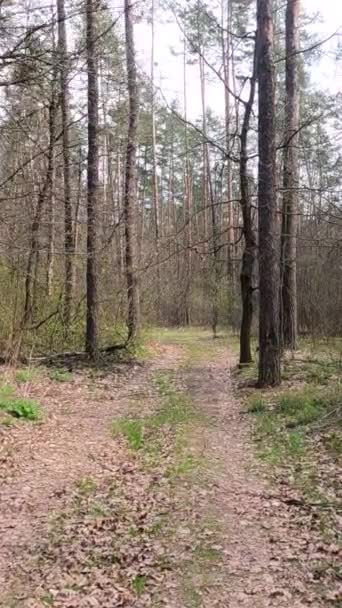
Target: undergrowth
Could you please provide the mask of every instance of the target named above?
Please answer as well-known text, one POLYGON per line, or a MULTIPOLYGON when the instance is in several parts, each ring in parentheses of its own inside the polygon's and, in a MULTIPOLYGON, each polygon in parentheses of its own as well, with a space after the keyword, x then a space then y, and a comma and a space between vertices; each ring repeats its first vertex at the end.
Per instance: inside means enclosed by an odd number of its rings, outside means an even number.
POLYGON ((5 413, 15 418, 24 419, 31 421, 39 420, 40 415, 40 409, 38 403, 31 399, 17 396, 15 390, 12 386, 7 384, 0 387, 0 410, 5 413))
MULTIPOLYGON (((329 390, 322 390, 318 391, 311 388, 285 392, 271 399, 267 396, 253 395, 248 402, 248 412, 256 415, 256 436, 261 448, 261 457, 274 463, 280 462, 292 455, 303 454, 308 440, 313 436, 314 431, 332 428, 336 430, 341 424, 342 392, 340 386, 329 390)), ((336 447, 339 442, 335 441, 336 447)))

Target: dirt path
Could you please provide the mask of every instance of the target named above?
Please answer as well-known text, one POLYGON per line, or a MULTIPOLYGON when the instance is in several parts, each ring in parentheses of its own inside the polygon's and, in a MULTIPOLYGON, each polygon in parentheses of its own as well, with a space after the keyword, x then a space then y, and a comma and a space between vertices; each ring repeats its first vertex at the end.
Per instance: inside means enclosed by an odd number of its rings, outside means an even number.
MULTIPOLYGON (((119 366, 110 373, 96 378, 76 373, 72 382, 58 386, 46 379, 30 389, 44 405, 44 424, 33 427, 23 425, 2 432, 8 448, 3 459, 0 500, 0 605, 4 608, 42 608, 48 605, 64 608, 102 608, 162 606, 169 608, 298 608, 323 606, 315 592, 315 581, 309 580, 304 566, 310 547, 310 533, 293 522, 293 510, 279 499, 277 488, 271 488, 255 460, 248 421, 234 395, 231 377, 232 356, 228 361, 226 348, 219 346, 206 350, 206 341, 201 340, 202 355, 194 359, 183 343, 161 345, 153 362, 143 366, 119 366), (189 437, 191 456, 186 463, 202 459, 206 463, 175 486, 165 474, 165 464, 153 470, 143 468, 139 459, 119 441, 114 444, 110 428, 114 417, 134 414, 139 417, 157 406, 153 374, 163 371, 170 371, 177 386, 190 398, 202 421, 191 426, 189 437), (107 491, 105 501, 107 510, 100 523, 90 521, 79 495, 76 515, 52 552, 40 548, 41 555, 47 554, 35 575, 25 563, 39 546, 47 545, 51 518, 63 512, 70 500, 75 483, 101 485, 102 480, 116 476, 115 483, 123 485, 124 503, 107 491), (147 530, 156 529, 168 510, 172 511, 173 531, 166 544, 148 536, 147 530), (108 543, 114 534, 118 542, 117 557, 108 559, 108 543), (124 586, 118 565, 125 568, 133 582, 133 591, 124 586), (96 560, 85 566, 88 548, 96 546, 96 560), (78 563, 77 578, 69 576, 67 561, 78 563), (123 531, 119 516, 125 520, 129 538, 119 537, 123 531), (65 582, 66 592, 55 589, 58 578, 65 582), (67 543, 75 540, 75 547, 68 557, 67 543), (41 586, 40 595, 27 593, 29 587, 36 589, 41 586), (145 579, 148 575, 152 582, 145 593, 145 579), (132 504, 133 512, 128 514, 126 509, 132 504)), ((171 461, 170 447, 168 443, 160 450, 167 466, 171 461)), ((93 505, 97 508, 105 493, 101 487, 93 505)))
POLYGON ((291 511, 275 497, 276 489, 272 490, 257 470, 251 442, 251 430, 239 402, 234 397, 231 375, 231 368, 235 362, 232 356, 228 362, 226 350, 221 349, 213 361, 195 366, 182 375, 182 381, 198 408, 208 417, 209 423, 200 427, 195 438, 197 448, 206 458, 209 464, 206 475, 207 493, 204 498, 195 501, 199 513, 198 518, 208 516, 216 522, 219 544, 214 545, 222 560, 220 565, 217 564, 208 587, 206 577, 200 593, 202 605, 207 607, 218 606, 224 608, 253 608, 279 607, 294 608, 312 605, 313 597, 308 589, 304 588, 301 569, 296 563, 304 558, 291 545, 292 541, 290 527, 291 511), (307 604, 303 603, 303 589, 307 604))

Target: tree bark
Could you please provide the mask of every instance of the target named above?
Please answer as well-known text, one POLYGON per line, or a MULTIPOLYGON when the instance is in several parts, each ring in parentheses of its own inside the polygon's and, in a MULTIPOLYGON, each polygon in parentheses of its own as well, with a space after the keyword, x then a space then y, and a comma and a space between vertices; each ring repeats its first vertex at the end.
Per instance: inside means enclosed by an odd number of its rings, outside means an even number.
MULTIPOLYGON (((230 42, 231 16, 232 9, 231 0, 221 0, 221 22, 222 32, 221 37, 222 57, 224 80, 225 112, 225 143, 227 154, 230 150, 231 142, 231 136, 230 132, 231 128, 230 85, 231 76, 230 71, 231 59, 230 54, 231 40, 230 42)), ((227 212, 227 271, 229 279, 233 281, 232 247, 234 241, 233 224, 232 180, 232 166, 229 153, 226 162, 226 180, 227 212)))
POLYGON ((57 109, 55 85, 52 80, 51 97, 49 108, 49 142, 47 156, 47 168, 44 182, 39 192, 38 198, 31 227, 31 231, 30 246, 27 265, 25 285, 25 292, 23 326, 25 326, 28 322, 32 318, 35 300, 35 288, 37 276, 37 271, 39 251, 39 233, 44 205, 48 194, 52 197, 52 191, 54 172, 55 144, 56 134, 56 115, 57 109))
POLYGON ((183 92, 184 118, 185 122, 184 127, 185 158, 184 169, 184 203, 185 245, 185 262, 184 267, 185 273, 184 296, 184 309, 183 313, 185 327, 191 325, 191 303, 192 281, 192 221, 191 217, 192 211, 192 204, 191 165, 189 155, 189 147, 188 126, 187 122, 188 116, 187 85, 187 45, 186 36, 184 36, 183 69, 183 92))
POLYGON ((64 0, 57 0, 58 40, 58 44, 57 48, 58 52, 60 87, 60 99, 62 126, 62 143, 63 165, 64 193, 64 242, 65 264, 65 282, 64 305, 64 323, 67 331, 70 324, 71 315, 74 275, 73 263, 74 261, 74 248, 73 219, 71 193, 70 156, 70 136, 69 132, 70 126, 69 93, 68 86, 68 74, 69 70, 66 31, 66 21, 65 4, 64 0))
POLYGON ((259 283, 260 303, 259 326, 259 387, 276 385, 280 383, 279 305, 279 261, 277 249, 277 237, 276 172, 275 159, 276 155, 275 102, 275 81, 273 51, 273 0, 258 0, 257 5, 258 37, 258 70, 259 92, 259 117, 258 138, 259 160, 258 195, 259 240, 259 283))
POLYGON ((137 73, 135 54, 133 24, 133 6, 130 0, 125 0, 124 6, 125 20, 126 53, 127 71, 127 78, 129 102, 128 134, 127 143, 125 172, 124 203, 125 245, 126 278, 127 286, 128 310, 127 318, 128 336, 129 341, 133 340, 137 335, 139 327, 139 299, 138 286, 135 265, 135 217, 136 195, 136 164, 137 136, 139 101, 138 96, 137 73))
POLYGON ((86 0, 86 41, 88 88, 88 152, 87 175, 87 258, 86 281, 86 301, 87 305, 86 324, 86 351, 91 358, 95 359, 98 351, 97 322, 97 291, 96 256, 97 224, 97 203, 99 175, 98 130, 98 80, 95 43, 96 36, 95 17, 95 0, 86 0))
POLYGON ((296 268, 298 193, 298 156, 299 134, 299 100, 298 77, 299 25, 300 0, 288 0, 286 12, 286 90, 285 121, 285 141, 283 187, 282 231, 281 238, 281 308, 280 313, 282 346, 286 348, 295 349, 297 338, 297 301, 296 268))
POLYGON ((242 257, 242 264, 240 277, 242 306, 242 316, 240 334, 240 365, 246 365, 252 362, 251 341, 251 333, 253 317, 253 291, 254 293, 253 280, 255 267, 257 248, 256 236, 253 224, 252 208, 249 189, 248 170, 248 148, 247 148, 250 120, 254 102, 256 85, 256 43, 255 45, 253 71, 250 81, 250 89, 249 98, 246 104, 241 131, 240 140, 241 144, 240 149, 240 165, 239 169, 240 181, 240 201, 242 213, 243 223, 244 249, 242 257))

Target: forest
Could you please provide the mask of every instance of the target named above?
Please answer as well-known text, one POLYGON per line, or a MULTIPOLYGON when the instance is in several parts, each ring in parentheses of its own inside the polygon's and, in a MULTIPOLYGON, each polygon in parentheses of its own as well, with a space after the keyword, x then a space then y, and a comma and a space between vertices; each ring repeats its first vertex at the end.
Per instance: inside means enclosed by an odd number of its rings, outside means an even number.
POLYGON ((342 91, 341 58, 342 12, 327 3, 316 12, 307 0, 75 0, 0 0, 0 200, 0 607, 117 608, 213 608, 292 608, 340 606, 342 596, 340 563, 342 356, 342 91))

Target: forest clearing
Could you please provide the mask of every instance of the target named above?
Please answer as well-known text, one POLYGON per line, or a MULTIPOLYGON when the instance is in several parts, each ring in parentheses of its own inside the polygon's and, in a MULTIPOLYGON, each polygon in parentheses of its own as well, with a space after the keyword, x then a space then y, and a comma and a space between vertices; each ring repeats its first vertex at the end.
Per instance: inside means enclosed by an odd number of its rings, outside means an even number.
POLYGON ((332 0, 112 0, 0 0, 0 607, 10 608, 341 608, 342 217, 342 44, 342 6, 332 0))
POLYGON ((215 342, 206 330, 155 330, 143 363, 121 363, 97 370, 80 367, 69 372, 53 368, 33 368, 3 371, 2 385, 15 388, 16 396, 40 407, 35 420, 20 421, 3 412, 5 425, 1 425, 0 603, 5 607, 168 606, 173 607, 226 606, 291 606, 339 606, 338 494, 340 442, 335 432, 338 404, 335 400, 341 363, 324 349, 312 359, 312 351, 303 352, 300 371, 289 361, 283 388, 259 394, 237 369, 237 338, 221 335, 215 342), (293 398, 301 399, 305 405, 296 408, 293 398))

